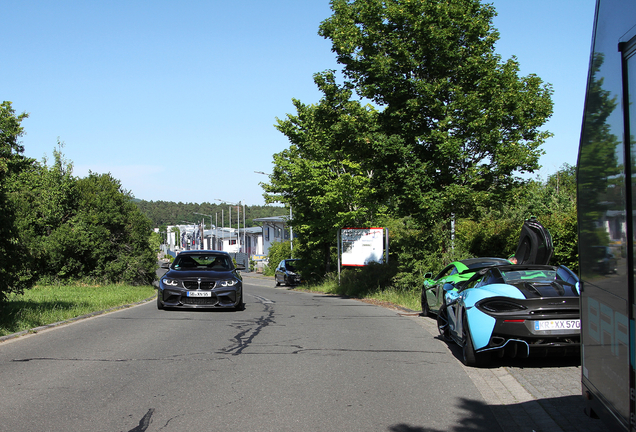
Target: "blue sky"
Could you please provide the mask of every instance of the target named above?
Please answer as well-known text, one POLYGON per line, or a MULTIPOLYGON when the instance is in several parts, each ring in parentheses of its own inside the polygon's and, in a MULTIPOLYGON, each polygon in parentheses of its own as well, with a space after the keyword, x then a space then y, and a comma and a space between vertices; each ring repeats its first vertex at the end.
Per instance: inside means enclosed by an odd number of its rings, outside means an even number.
MULTIPOLYGON (((0 81, 0 100, 11 100, 16 111, 31 114, 23 123, 25 154, 36 159, 50 158, 59 138, 64 143, 63 154, 74 163, 74 175, 109 172, 139 199, 184 202, 242 202, 252 206, 264 204, 259 183, 267 178, 253 171, 272 172, 272 155, 288 147, 287 139, 273 127, 275 120, 293 112, 292 97, 311 104, 320 99, 311 74, 328 69, 339 69, 329 42, 317 35, 319 23, 331 15, 328 0, 160 1, 102 1, 32 0, 3 3, 0 81)), ((493 22, 501 34, 496 50, 505 59, 515 55, 520 63, 522 76, 534 73, 553 86, 554 115, 545 127, 556 135, 545 144, 540 176, 544 178, 566 163, 576 164, 593 22, 595 0, 494 0, 498 15, 493 22)))

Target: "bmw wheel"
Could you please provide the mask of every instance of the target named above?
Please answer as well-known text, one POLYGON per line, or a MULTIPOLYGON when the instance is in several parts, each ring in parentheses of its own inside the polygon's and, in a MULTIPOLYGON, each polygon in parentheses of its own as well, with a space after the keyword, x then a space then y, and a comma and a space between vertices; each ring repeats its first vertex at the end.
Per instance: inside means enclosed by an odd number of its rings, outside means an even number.
POLYGON ((235 308, 235 311, 241 311, 245 310, 245 304, 243 301, 243 296, 242 292, 241 292, 239 300, 235 308))
POLYGON ((158 289, 157 292, 157 309, 159 310, 163 310, 164 308, 164 306, 160 299, 161 293, 158 289))

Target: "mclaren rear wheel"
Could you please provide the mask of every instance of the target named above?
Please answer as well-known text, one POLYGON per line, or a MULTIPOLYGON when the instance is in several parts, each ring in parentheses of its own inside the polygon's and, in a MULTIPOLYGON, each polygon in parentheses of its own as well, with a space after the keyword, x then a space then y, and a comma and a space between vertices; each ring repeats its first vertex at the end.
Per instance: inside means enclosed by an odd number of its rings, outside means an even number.
POLYGON ((463 363, 467 366, 474 367, 478 367, 484 365, 488 358, 488 353, 477 353, 475 350, 472 338, 469 331, 466 316, 465 314, 463 317, 463 338, 464 342, 462 350, 463 356, 463 363))
POLYGON ((426 297, 426 293, 425 290, 422 290, 421 301, 422 312, 422 316, 426 317, 430 316, 430 308, 427 301, 426 297))

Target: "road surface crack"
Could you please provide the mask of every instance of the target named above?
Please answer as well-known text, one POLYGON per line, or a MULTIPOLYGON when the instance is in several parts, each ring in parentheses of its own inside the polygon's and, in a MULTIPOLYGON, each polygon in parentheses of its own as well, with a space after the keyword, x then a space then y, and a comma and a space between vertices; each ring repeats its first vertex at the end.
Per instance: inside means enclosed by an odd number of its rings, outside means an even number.
MULTIPOLYGON (((220 352, 233 355, 239 355, 252 344, 254 340, 264 328, 275 322, 274 319, 274 310, 271 304, 264 304, 266 314, 255 321, 256 327, 251 326, 243 330, 234 337, 235 343, 228 347, 220 350, 220 352)), ((237 328, 242 329, 242 325, 237 328)))

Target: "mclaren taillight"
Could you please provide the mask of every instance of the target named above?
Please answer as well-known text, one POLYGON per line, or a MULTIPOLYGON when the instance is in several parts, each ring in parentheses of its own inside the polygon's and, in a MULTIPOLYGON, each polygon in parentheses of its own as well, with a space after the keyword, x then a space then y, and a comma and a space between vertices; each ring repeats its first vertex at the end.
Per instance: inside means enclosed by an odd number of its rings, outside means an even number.
POLYGON ((483 301, 478 304, 479 308, 489 312, 498 313, 512 312, 521 311, 527 309, 526 307, 520 304, 516 303, 512 301, 502 300, 489 300, 483 301))

